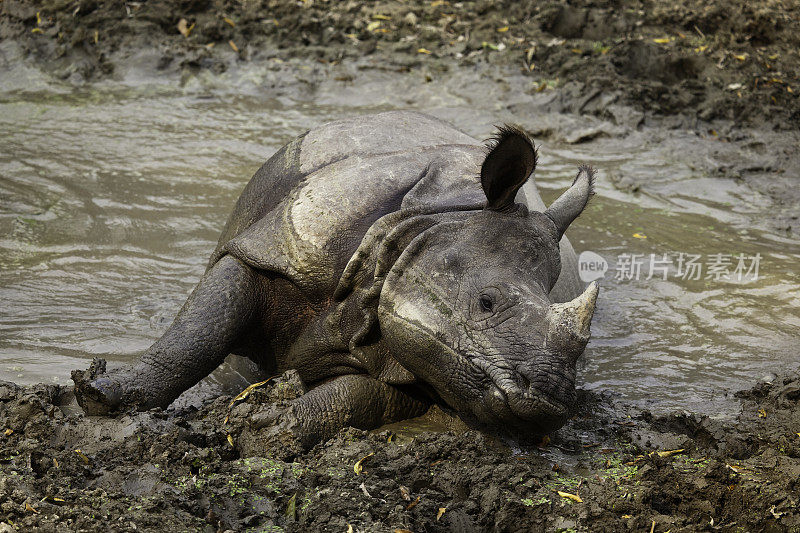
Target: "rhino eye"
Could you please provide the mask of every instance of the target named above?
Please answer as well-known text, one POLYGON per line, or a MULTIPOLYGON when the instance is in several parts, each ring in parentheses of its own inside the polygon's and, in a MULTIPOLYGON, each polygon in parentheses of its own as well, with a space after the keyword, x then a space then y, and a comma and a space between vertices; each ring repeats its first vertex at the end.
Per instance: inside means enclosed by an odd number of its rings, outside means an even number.
POLYGON ((486 295, 482 295, 479 300, 482 310, 490 313, 493 309, 493 302, 490 297, 486 295))

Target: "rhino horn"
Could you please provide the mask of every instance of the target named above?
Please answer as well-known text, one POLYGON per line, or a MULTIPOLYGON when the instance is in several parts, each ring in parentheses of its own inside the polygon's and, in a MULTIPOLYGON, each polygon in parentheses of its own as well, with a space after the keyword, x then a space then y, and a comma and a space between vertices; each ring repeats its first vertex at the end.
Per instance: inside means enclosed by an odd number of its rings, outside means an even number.
POLYGON ((562 237, 564 233, 573 220, 579 216, 586 206, 590 198, 594 193, 595 170, 589 166, 583 165, 579 167, 579 171, 571 187, 558 198, 545 210, 545 214, 554 222, 556 228, 558 240, 562 237))
POLYGON ((592 282, 581 295, 570 301, 550 305, 548 312, 549 324, 546 345, 555 350, 573 355, 576 359, 582 352, 589 338, 591 322, 595 308, 599 289, 597 282, 592 282))

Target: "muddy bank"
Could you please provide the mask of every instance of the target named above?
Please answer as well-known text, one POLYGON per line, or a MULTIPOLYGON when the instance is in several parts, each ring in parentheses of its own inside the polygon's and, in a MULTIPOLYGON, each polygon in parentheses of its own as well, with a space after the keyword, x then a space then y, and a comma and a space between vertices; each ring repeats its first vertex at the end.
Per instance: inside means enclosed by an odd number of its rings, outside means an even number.
POLYGON ((125 2, 38 0, 7 0, 0 4, 0 40, 18 45, 28 60, 54 75, 77 83, 117 76, 133 63, 166 73, 206 71, 221 72, 243 62, 313 59, 325 64, 358 63, 359 68, 398 70, 418 75, 421 83, 435 80, 439 73, 456 68, 504 67, 486 72, 487 79, 502 77, 504 72, 523 73, 530 79, 527 91, 557 91, 560 111, 604 115, 610 102, 627 103, 652 116, 682 115, 684 122, 722 120, 763 127, 794 128, 799 124, 800 8, 795 1, 754 3, 741 0, 683 1, 666 4, 632 0, 610 4, 586 1, 564 2, 414 1, 349 2, 260 0, 256 1, 208 0, 125 2))
MULTIPOLYGON (((0 506, 4 522, 18 531, 179 531, 337 531, 485 531, 790 531, 800 526, 800 373, 794 373, 739 394, 743 407, 737 422, 725 423, 684 412, 662 417, 624 406, 607 395, 582 393, 578 413, 563 429, 538 446, 511 449, 504 443, 476 431, 429 431, 420 420, 371 433, 350 429, 305 453, 292 451, 284 441, 266 439, 260 450, 252 440, 251 415, 272 401, 285 401, 293 395, 291 378, 275 379, 231 406, 229 397, 207 402, 202 408, 133 413, 113 419, 84 417, 74 406, 69 389, 43 385, 20 387, 4 381, 0 390, 0 506)), ((426 423, 442 427, 443 414, 426 423)))

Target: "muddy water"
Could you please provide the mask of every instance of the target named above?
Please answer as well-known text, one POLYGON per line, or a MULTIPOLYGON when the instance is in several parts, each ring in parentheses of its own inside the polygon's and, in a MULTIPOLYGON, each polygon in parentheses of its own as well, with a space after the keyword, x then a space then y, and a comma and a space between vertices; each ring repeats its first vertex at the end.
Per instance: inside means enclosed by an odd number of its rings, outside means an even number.
POLYGON ((609 263, 590 343, 579 374, 588 388, 610 388, 636 402, 651 403, 656 409, 689 408, 713 414, 730 414, 735 407, 726 394, 798 361, 795 346, 800 315, 799 241, 771 233, 762 222, 771 202, 741 183, 709 175, 720 143, 690 133, 611 129, 591 141, 572 145, 557 125, 575 123, 575 118, 533 114, 518 94, 465 79, 426 85, 411 77, 385 73, 362 74, 357 82, 304 80, 305 69, 299 67, 296 81, 270 85, 274 71, 256 69, 236 77, 189 79, 182 84, 131 79, 90 89, 67 88, 37 80, 26 88, 8 80, 0 96, 0 378, 22 383, 45 382, 67 383, 70 370, 85 367, 93 356, 105 357, 112 365, 130 362, 163 332, 202 273, 229 211, 245 182, 268 156, 297 133, 333 118, 394 108, 417 108, 450 120, 469 133, 485 138, 496 121, 515 120, 535 130, 535 122, 554 125, 543 138, 537 182, 548 200, 569 183, 577 162, 592 161, 600 170, 599 195, 569 233, 577 249, 594 251, 609 263), (743 283, 710 279, 685 280, 673 269, 647 280, 650 254, 701 254, 703 263, 714 253, 760 255, 759 279, 743 283), (622 254, 643 254, 639 279, 615 279, 622 254))

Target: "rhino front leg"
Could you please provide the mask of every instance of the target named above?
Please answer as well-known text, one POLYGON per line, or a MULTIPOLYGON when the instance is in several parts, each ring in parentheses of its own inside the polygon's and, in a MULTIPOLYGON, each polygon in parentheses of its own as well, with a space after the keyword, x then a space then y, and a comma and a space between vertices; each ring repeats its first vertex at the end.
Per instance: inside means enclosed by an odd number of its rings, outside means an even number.
POLYGON ((88 414, 107 414, 133 407, 144 409, 158 406, 165 407, 186 390, 206 376, 223 362, 224 358, 241 344, 253 321, 263 299, 265 278, 232 256, 225 256, 210 269, 199 283, 165 334, 148 349, 135 366, 105 374, 105 361, 95 361, 89 371, 74 371, 72 375, 77 401, 88 414))
POLYGON ((360 429, 374 429, 385 424, 422 415, 430 407, 430 402, 422 397, 364 375, 345 375, 333 379, 311 390, 293 401, 290 407, 281 413, 270 412, 254 416, 251 427, 256 430, 264 428, 266 440, 285 441, 287 433, 297 441, 302 449, 307 449, 334 436, 340 429, 350 426, 360 429))

